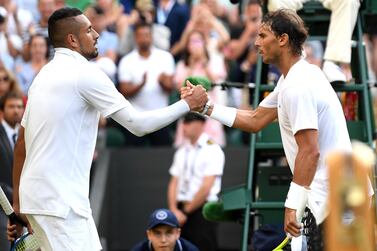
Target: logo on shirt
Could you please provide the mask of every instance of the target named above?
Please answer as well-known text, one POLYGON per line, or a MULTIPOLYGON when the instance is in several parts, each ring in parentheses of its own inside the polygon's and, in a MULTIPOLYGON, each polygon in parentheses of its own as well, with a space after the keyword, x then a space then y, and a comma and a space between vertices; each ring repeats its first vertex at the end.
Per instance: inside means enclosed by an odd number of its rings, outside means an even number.
POLYGON ((165 220, 167 217, 168 216, 166 212, 164 211, 158 211, 156 214, 156 218, 159 220, 165 220))

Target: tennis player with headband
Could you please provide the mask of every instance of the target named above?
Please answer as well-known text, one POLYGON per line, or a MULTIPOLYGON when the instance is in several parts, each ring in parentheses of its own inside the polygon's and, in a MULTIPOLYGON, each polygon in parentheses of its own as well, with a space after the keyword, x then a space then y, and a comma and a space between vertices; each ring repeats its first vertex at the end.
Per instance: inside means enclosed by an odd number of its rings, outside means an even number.
MULTIPOLYGON (((326 216, 324 212, 324 206, 328 193, 328 180, 325 160, 328 153, 333 150, 340 150, 346 152, 351 152, 352 148, 341 104, 334 90, 320 68, 305 61, 302 57, 303 46, 308 34, 301 18, 294 11, 284 10, 268 13, 263 20, 255 44, 265 63, 276 65, 282 74, 275 88, 259 105, 255 110, 239 110, 208 102, 205 109, 208 116, 221 122, 225 125, 251 132, 257 132, 278 118, 284 151, 293 176, 285 204, 284 230, 292 236, 298 237, 301 233, 301 226, 300 222, 306 207, 308 208, 308 220, 315 220, 317 224, 321 224, 326 216)), ((321 246, 323 241, 313 242, 316 238, 312 236, 318 229, 320 233, 322 228, 316 226, 316 231, 310 231, 307 237, 309 250, 322 250, 314 247, 317 245, 321 246)), ((190 90, 189 86, 181 90, 181 98, 187 97, 186 91, 190 90)))
POLYGON ((85 250, 92 251, 101 249, 98 234, 93 220, 88 196, 89 192, 89 173, 94 150, 100 113, 104 116, 112 118, 137 136, 141 136, 159 129, 181 117, 190 110, 201 111, 208 99, 205 89, 200 86, 194 88, 191 95, 168 107, 146 112, 139 112, 116 90, 115 86, 103 72, 87 61, 96 57, 98 53, 96 46, 99 35, 93 28, 88 18, 84 16, 80 10, 73 8, 63 8, 54 12, 49 19, 48 24, 49 37, 56 51, 53 59, 37 75, 30 89, 28 102, 22 122, 22 126, 16 147, 13 172, 14 206, 15 212, 25 214, 35 234, 41 242, 41 249, 45 251, 54 250, 85 250))

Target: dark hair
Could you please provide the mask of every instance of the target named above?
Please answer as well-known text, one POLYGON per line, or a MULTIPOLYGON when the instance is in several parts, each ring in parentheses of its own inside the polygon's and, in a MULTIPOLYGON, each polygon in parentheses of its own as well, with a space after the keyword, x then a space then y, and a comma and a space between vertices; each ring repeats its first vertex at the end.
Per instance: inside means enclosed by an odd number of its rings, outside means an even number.
POLYGON ((23 101, 23 97, 19 92, 9 91, 11 92, 7 92, 1 99, 0 97, 0 110, 4 112, 5 104, 9 99, 19 99, 23 101))
POLYGON ((198 113, 194 112, 188 112, 183 118, 183 123, 187 124, 188 123, 195 121, 199 121, 204 123, 206 120, 206 118, 202 115, 198 113))
POLYGON ((48 59, 49 59, 50 55, 50 48, 49 50, 50 43, 49 39, 47 37, 40 33, 39 33, 32 35, 29 40, 28 42, 29 46, 30 49, 33 39, 39 37, 43 38, 46 44, 47 49, 46 51, 45 58, 48 59))
POLYGON ((59 25, 60 21, 69 18, 75 17, 80 15, 83 14, 79 9, 75 8, 64 7, 55 11, 49 18, 48 21, 48 30, 49 38, 51 42, 54 47, 58 47, 62 45, 64 42, 62 41, 62 37, 60 33, 62 32, 62 27, 59 25))
POLYGON ((263 19, 262 23, 270 26, 271 30, 275 35, 280 36, 284 34, 287 34, 289 38, 289 42, 293 55, 301 55, 302 53, 303 45, 308 35, 308 31, 304 24, 303 20, 293 11, 288 9, 282 9, 266 14, 263 19))

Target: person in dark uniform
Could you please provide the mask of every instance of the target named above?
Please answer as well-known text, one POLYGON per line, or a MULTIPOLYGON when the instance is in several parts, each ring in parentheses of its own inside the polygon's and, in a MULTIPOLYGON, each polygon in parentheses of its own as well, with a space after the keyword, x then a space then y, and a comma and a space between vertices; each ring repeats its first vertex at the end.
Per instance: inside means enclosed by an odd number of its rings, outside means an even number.
POLYGON ((170 210, 166 209, 156 209, 150 216, 146 233, 147 239, 135 245, 130 251, 200 251, 197 247, 188 241, 180 237, 181 230, 178 221, 176 217, 170 210))
MULTIPOLYGON (((12 177, 13 155, 14 143, 18 135, 20 124, 24 110, 23 98, 21 94, 17 92, 9 92, 0 99, 0 185, 11 202, 12 200, 12 177)), ((0 250, 10 250, 10 244, 7 240, 7 223, 8 219, 2 209, 0 209, 0 250)))

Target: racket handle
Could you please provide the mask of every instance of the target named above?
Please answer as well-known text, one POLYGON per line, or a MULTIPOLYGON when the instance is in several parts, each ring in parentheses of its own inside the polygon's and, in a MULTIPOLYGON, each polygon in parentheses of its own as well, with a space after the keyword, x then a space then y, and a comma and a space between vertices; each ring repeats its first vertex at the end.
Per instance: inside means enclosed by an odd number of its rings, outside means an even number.
MULTIPOLYGON (((9 218, 10 225, 14 225, 16 222, 16 217, 17 217, 15 213, 14 212, 12 213, 9 215, 8 216, 8 220, 9 218)), ((12 251, 15 243, 15 241, 11 241, 10 244, 10 251, 12 251)), ((17 238, 17 233, 16 236, 13 237, 17 238)))
MULTIPOLYGON (((26 222, 23 220, 13 212, 9 215, 8 214, 8 218, 11 226, 12 225, 13 225, 17 223, 20 224, 25 227, 27 226, 26 222)), ((10 250, 12 251, 15 243, 15 241, 11 241, 11 248, 10 250)))

